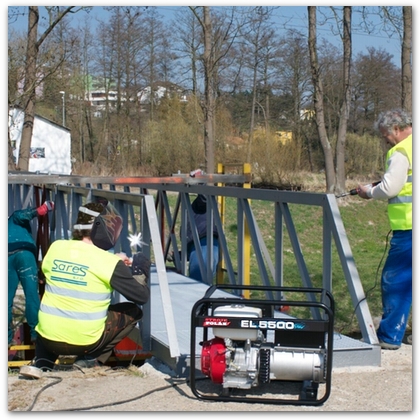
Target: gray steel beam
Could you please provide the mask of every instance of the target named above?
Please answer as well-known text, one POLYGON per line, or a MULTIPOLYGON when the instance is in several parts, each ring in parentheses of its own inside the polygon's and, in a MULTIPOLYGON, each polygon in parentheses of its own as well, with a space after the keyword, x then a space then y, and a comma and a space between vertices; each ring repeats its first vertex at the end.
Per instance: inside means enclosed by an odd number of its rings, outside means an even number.
POLYGON ((162 246, 160 242, 160 235, 154 203, 153 197, 146 195, 144 198, 145 205, 147 212, 147 218, 150 229, 156 268, 161 293, 162 305, 169 342, 169 348, 171 357, 179 357, 180 355, 178 340, 176 333, 176 329, 168 283, 165 262, 163 256, 162 246))
POLYGON ((352 253, 341 217, 335 195, 329 194, 325 197, 329 204, 325 208, 328 218, 328 222, 334 238, 339 256, 355 311, 364 340, 368 343, 373 344, 379 343, 374 325, 368 306, 366 298, 356 265, 352 253))

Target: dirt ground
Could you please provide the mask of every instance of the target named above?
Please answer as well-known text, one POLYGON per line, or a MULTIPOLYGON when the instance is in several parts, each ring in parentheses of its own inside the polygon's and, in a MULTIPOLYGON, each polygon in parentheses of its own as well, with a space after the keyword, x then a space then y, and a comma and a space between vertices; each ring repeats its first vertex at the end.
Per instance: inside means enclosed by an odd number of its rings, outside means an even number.
MULTIPOLYGON (((166 366, 153 359, 147 360, 142 367, 131 366, 123 368, 100 367, 81 370, 74 367, 69 370, 44 373, 41 379, 28 379, 19 375, 17 370, 8 372, 8 383, 7 406, 9 412, 20 411, 66 411, 70 412, 92 411, 143 412, 151 414, 155 412, 227 412, 276 412, 280 411, 299 412, 329 412, 382 411, 405 412, 413 411, 412 398, 413 377, 412 372, 412 346, 403 344, 398 351, 382 350, 381 367, 357 367, 333 369, 330 396, 321 406, 260 403, 212 401, 200 399, 195 396, 186 378, 176 378, 166 366)), ((197 378, 195 388, 202 392, 197 378)), ((322 383, 318 392, 318 398, 326 393, 320 394, 322 383)), ((273 380, 268 386, 275 385, 273 380)))

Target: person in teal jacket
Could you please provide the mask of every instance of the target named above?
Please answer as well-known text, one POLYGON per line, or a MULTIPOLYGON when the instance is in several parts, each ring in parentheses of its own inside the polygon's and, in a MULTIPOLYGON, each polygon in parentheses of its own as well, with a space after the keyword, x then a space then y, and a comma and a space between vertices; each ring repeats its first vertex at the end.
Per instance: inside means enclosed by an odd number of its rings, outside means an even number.
POLYGON ((31 225, 31 220, 38 216, 43 216, 54 209, 54 203, 51 201, 47 201, 37 208, 30 208, 14 211, 8 219, 8 346, 12 345, 14 333, 12 312, 14 300, 19 283, 21 283, 25 298, 25 314, 26 320, 30 328, 31 340, 34 343, 37 335, 35 329, 38 322, 38 314, 40 303, 38 284, 37 247, 32 234, 31 225))

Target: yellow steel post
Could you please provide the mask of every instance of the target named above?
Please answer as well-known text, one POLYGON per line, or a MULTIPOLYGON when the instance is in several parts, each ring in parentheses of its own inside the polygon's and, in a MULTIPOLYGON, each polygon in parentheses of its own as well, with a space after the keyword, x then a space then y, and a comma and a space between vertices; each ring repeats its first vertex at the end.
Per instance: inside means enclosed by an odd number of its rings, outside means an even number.
MULTIPOLYGON (((216 276, 216 284, 224 284, 224 277, 225 265, 223 257, 219 246, 219 255, 221 256, 220 261, 218 265, 216 276)), ((218 196, 217 200, 220 212, 221 221, 223 228, 224 228, 226 199, 224 196, 218 196)), ((217 174, 224 174, 225 170, 223 163, 218 163, 217 168, 217 174)), ((223 186, 223 183, 217 183, 217 186, 223 186)))
MULTIPOLYGON (((244 252, 243 259, 244 263, 244 267, 243 271, 244 275, 243 284, 246 285, 250 285, 250 264, 251 246, 251 242, 248 222, 245 219, 244 234, 244 246, 243 248, 244 252)), ((243 165, 243 174, 251 174, 251 166, 248 162, 243 165)), ((250 291, 245 289, 244 296, 246 298, 250 298, 250 291)), ((251 183, 249 182, 243 184, 243 188, 251 188, 251 183)))

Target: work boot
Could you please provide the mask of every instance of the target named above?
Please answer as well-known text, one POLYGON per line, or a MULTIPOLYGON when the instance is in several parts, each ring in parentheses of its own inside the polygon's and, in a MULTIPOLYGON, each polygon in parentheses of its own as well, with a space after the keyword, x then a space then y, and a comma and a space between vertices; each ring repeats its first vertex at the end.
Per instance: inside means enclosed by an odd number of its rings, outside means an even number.
POLYGON ((94 358, 89 358, 85 356, 86 357, 81 357, 75 360, 74 365, 75 365, 80 368, 90 368, 97 367, 101 366, 100 362, 96 361, 98 360, 94 358))
POLYGON ((409 336, 408 334, 406 341, 407 339, 407 344, 412 345, 412 334, 411 334, 409 336))
POLYGON ((379 341, 379 343, 382 349, 389 350, 398 350, 400 347, 400 345, 392 344, 381 341, 379 341))

